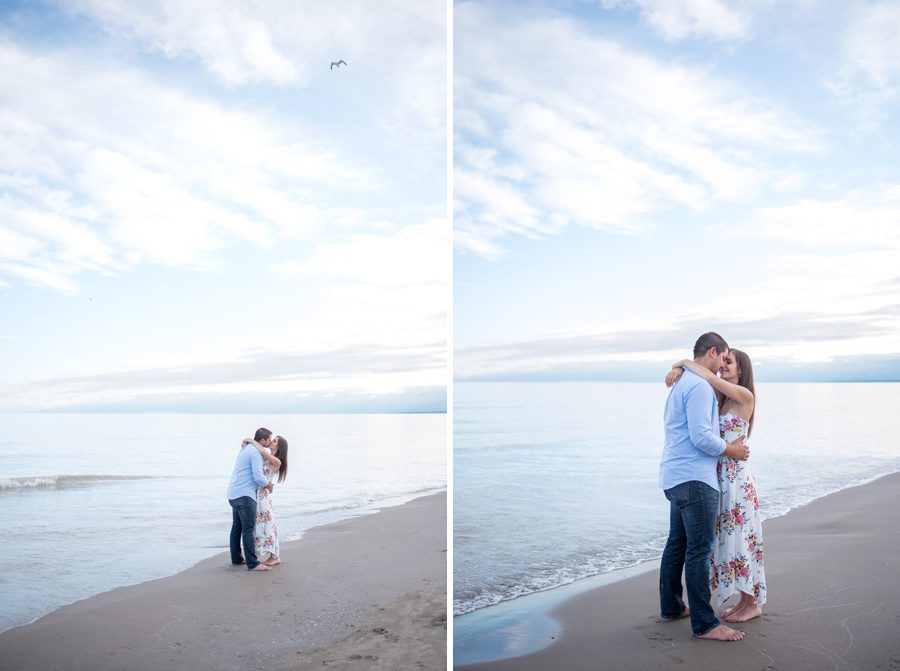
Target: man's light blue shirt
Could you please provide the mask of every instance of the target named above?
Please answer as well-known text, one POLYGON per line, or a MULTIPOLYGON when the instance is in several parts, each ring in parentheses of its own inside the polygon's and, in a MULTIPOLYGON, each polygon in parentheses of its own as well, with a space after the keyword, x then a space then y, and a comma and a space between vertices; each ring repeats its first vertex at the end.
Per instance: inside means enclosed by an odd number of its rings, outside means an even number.
POLYGON ((229 500, 236 499, 247 495, 257 501, 257 488, 266 486, 269 482, 263 473, 263 459, 258 449, 251 444, 249 444, 241 449, 235 461, 233 473, 227 494, 229 500))
POLYGON ((659 485, 664 491, 684 482, 695 480, 703 482, 718 490, 716 467, 718 458, 726 448, 726 441, 721 438, 718 423, 718 402, 710 384, 687 368, 684 373, 671 390, 667 400, 664 413, 665 445, 660 466, 659 485))

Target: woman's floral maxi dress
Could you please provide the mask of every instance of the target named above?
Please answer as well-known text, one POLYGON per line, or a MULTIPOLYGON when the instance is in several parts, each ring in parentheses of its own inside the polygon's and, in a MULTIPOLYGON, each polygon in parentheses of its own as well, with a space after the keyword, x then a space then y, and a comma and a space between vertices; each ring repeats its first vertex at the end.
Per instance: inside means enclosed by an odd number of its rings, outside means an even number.
MULTIPOLYGON (((757 604, 761 606, 766 603, 766 590, 763 560, 763 538, 755 480, 746 461, 737 461, 727 457, 719 457, 717 471, 720 494, 719 511, 716 522, 716 538, 710 560, 710 586, 717 591, 719 606, 739 590, 755 597, 757 604)), ((730 413, 720 415, 720 428, 722 437, 731 443, 747 433, 749 422, 730 413)))
MULTIPOLYGON (((274 510, 271 493, 265 488, 259 488, 258 492, 256 524, 254 532, 255 540, 255 550, 257 557, 260 562, 268 561, 272 557, 279 557, 279 544, 277 530, 274 517, 274 510)), ((269 483, 274 482, 278 474, 278 470, 264 458, 263 472, 269 483)))

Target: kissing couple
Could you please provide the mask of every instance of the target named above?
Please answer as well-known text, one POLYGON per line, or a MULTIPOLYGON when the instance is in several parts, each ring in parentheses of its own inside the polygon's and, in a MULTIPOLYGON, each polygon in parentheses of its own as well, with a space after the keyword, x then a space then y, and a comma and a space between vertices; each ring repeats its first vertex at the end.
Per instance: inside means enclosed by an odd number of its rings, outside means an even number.
POLYGON ((661 618, 669 622, 689 616, 694 637, 731 642, 743 639, 746 634, 719 621, 711 604, 711 589, 716 589, 719 606, 737 592, 740 596, 739 602, 721 614, 730 623, 743 622, 760 616, 766 599, 762 534, 755 480, 747 465, 750 451, 744 441, 751 433, 756 398, 751 360, 743 351, 731 349, 720 335, 709 331, 696 340, 692 360, 679 361, 665 379, 671 388, 664 410, 665 444, 660 466, 659 483, 670 505, 669 534, 661 560, 659 589, 661 618), (682 570, 687 591, 688 606, 683 599, 682 570))
POLYGON ((269 571, 274 566, 281 563, 277 529, 274 516, 274 507, 271 496, 276 478, 280 484, 286 478, 288 462, 288 441, 264 428, 259 428, 252 439, 244 439, 235 461, 227 496, 232 509, 233 521, 230 536, 231 561, 233 565, 246 564, 249 571, 269 571), (243 544, 243 557, 240 551, 243 544))

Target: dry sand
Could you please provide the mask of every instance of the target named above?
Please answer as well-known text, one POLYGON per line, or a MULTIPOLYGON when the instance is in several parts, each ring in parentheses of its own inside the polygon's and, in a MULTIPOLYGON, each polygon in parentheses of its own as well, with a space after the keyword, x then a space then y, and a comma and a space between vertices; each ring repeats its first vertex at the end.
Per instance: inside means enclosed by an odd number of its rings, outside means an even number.
MULTIPOLYGON (((227 552, 210 558, 175 576, 117 589, 64 607, 31 624, 0 634, 0 670, 66 669, 87 671, 188 669, 201 670, 363 669, 367 670, 442 669, 446 668, 446 524, 447 516, 446 493, 440 493, 373 514, 313 529, 296 542, 281 543, 283 563, 269 572, 249 572, 243 567, 232 567, 227 552)), ((230 517, 223 508, 223 535, 227 536, 230 517)))
POLYGON ((578 595, 560 604, 551 615, 559 620, 563 631, 556 642, 536 653, 503 661, 460 667, 474 671, 664 670, 791 671, 803 670, 868 671, 900 669, 900 472, 823 498, 764 523, 768 599, 763 617, 734 627, 747 631, 744 641, 725 643, 693 639, 688 619, 665 623, 658 618, 658 569, 578 595))

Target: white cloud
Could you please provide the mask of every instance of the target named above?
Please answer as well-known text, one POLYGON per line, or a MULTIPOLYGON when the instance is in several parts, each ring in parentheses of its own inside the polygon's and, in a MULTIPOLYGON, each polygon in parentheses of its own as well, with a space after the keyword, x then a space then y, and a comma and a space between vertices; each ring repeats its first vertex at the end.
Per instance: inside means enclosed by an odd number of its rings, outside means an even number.
POLYGON ((703 232, 711 246, 679 251, 695 259, 711 278, 715 290, 701 294, 699 303, 684 295, 673 302, 644 295, 634 297, 653 317, 650 321, 611 323, 616 315, 603 317, 602 326, 587 324, 562 332, 537 332, 529 338, 508 337, 457 350, 454 359, 454 375, 458 378, 576 379, 594 376, 607 379, 644 379, 652 368, 685 355, 694 337, 711 327, 723 334, 729 342, 774 365, 820 364, 860 357, 845 370, 833 369, 842 375, 874 356, 896 357, 900 331, 900 187, 891 186, 853 192, 831 200, 805 198, 786 205, 760 208, 745 220, 703 232))
POLYGON ((900 251, 900 187, 890 187, 863 192, 849 193, 838 199, 828 200, 808 198, 786 206, 762 208, 756 213, 752 227, 752 234, 791 241, 807 248, 843 252, 871 249, 900 251))
POLYGON ((896 39, 900 28, 900 6, 895 1, 856 4, 850 11, 839 44, 841 63, 836 73, 828 83, 853 111, 865 125, 875 125, 886 113, 885 107, 896 100, 900 91, 900 42, 896 39))
POLYGON ((200 268, 213 264, 215 249, 243 242, 265 247, 282 237, 308 237, 324 223, 351 216, 353 208, 345 203, 348 193, 370 193, 378 182, 359 161, 307 140, 299 128, 290 128, 264 114, 230 108, 162 86, 126 67, 97 66, 73 52, 40 57, 10 42, 0 44, 0 175, 0 210, 7 235, 17 234, 14 249, 18 265, 6 267, 15 276, 69 291, 80 270, 121 270, 142 261, 200 268))
MULTIPOLYGON (((41 242, 33 237, 23 235, 14 230, 3 227, 0 230, 0 258, 4 261, 22 261, 31 257, 40 251, 43 246, 41 242)), ((0 210, 0 221, 7 220, 8 215, 2 210, 0 210)))
POLYGON ((341 58, 347 62, 349 69, 362 75, 353 80, 354 87, 369 92, 366 100, 353 100, 377 116, 381 125, 399 136, 415 135, 433 152, 441 146, 434 136, 445 132, 446 102, 446 4, 441 0, 410 2, 406 0, 347 0, 337 3, 326 0, 249 0, 239 3, 198 0, 141 0, 125 3, 114 0, 68 0, 58 2, 65 11, 82 14, 99 23, 112 34, 184 62, 195 58, 223 84, 233 87, 259 83, 281 86, 306 86, 325 77, 334 78, 330 63, 341 58))
MULTIPOLYGON (((254 403, 254 397, 264 397, 268 403, 274 398, 329 394, 347 397, 379 396, 439 389, 445 383, 446 349, 438 342, 387 346, 370 343, 345 344, 309 349, 245 351, 220 359, 192 360, 175 365, 171 362, 142 366, 122 366, 106 371, 84 371, 55 378, 32 380, 26 385, 0 385, 0 407, 6 411, 60 409, 70 406, 116 404, 139 402, 148 408, 161 405, 189 408, 198 401, 225 404, 254 403)), ((285 405, 282 398, 274 407, 285 405)))
POLYGON ((113 34, 141 41, 171 58, 195 56, 225 84, 234 85, 263 81, 277 84, 308 80, 310 67, 306 60, 324 47, 328 34, 337 28, 337 8, 322 30, 306 30, 294 34, 290 50, 279 44, 279 31, 286 32, 297 12, 291 12, 288 4, 276 2, 251 2, 238 5, 221 2, 146 0, 124 3, 113 0, 78 0, 60 4, 68 11, 85 15, 100 22, 113 34), (280 11, 283 21, 265 21, 280 11), (291 58, 303 54, 308 58, 291 58))
POLYGON ((551 222, 541 220, 539 210, 532 205, 520 189, 492 171, 466 169, 459 165, 454 172, 454 197, 455 201, 454 238, 457 246, 491 257, 499 257, 502 253, 492 240, 508 233, 519 234, 534 238, 555 232, 558 227, 551 222), (469 210, 471 204, 477 204, 478 212, 473 215, 469 210))
POLYGON ((455 105, 457 110, 455 147, 456 245, 491 258, 502 256, 502 237, 511 234, 534 236, 551 235, 573 224, 620 232, 643 232, 651 215, 675 207, 701 212, 715 202, 736 202, 767 189, 797 182, 783 159, 819 149, 818 134, 778 106, 692 66, 663 61, 590 34, 568 19, 515 19, 468 3, 455 6, 456 58, 455 105))
MULTIPOLYGON (((770 306, 766 314, 756 314, 744 310, 746 293, 733 292, 725 304, 710 305, 703 313, 686 316, 661 315, 649 322, 612 324, 604 328, 554 332, 527 339, 507 339, 457 350, 454 355, 454 378, 459 379, 517 379, 528 380, 579 379, 660 380, 670 363, 688 355, 697 335, 713 328, 724 336, 731 345, 746 350, 755 359, 781 366, 799 363, 822 363, 855 357, 895 357, 900 328, 897 322, 900 305, 880 316, 873 316, 864 304, 839 312, 798 311, 786 305, 770 306)), ((781 287, 782 295, 796 288, 789 284, 781 287)))
POLYGON ((29 283, 48 287, 69 294, 76 292, 77 286, 68 276, 67 269, 52 265, 37 267, 31 264, 8 263, 0 262, 0 273, 5 273, 8 277, 24 280, 29 283))
POLYGON ((53 212, 38 210, 32 206, 19 204, 3 196, 0 200, 0 237, 0 263, 0 271, 35 284, 45 285, 67 293, 73 293, 76 287, 73 277, 79 272, 86 269, 108 272, 126 267, 115 256, 113 249, 102 241, 89 227, 61 216, 53 212))
POLYGON ((617 0, 601 0, 604 7, 635 7, 640 10, 641 15, 664 39, 673 41, 696 37, 705 37, 720 41, 739 40, 748 37, 751 32, 755 14, 772 4, 770 0, 617 0))
MULTIPOLYGON (((831 201, 810 199, 779 207, 762 208, 743 226, 733 228, 733 234, 747 238, 767 239, 783 243, 786 249, 772 256, 750 289, 741 292, 740 301, 746 310, 770 314, 773 306, 785 313, 798 312, 829 316, 838 316, 868 311, 867 321, 874 322, 881 311, 900 303, 897 262, 900 257, 900 188, 894 187, 853 193, 831 201)), ((900 322, 895 321, 894 336, 900 341, 900 322)))
POLYGON ((316 248, 307 260, 280 264, 280 270, 290 274, 307 274, 351 280, 369 285, 401 286, 432 283, 447 286, 449 276, 449 224, 446 220, 440 219, 406 227, 389 235, 358 234, 343 242, 325 244, 316 248))

